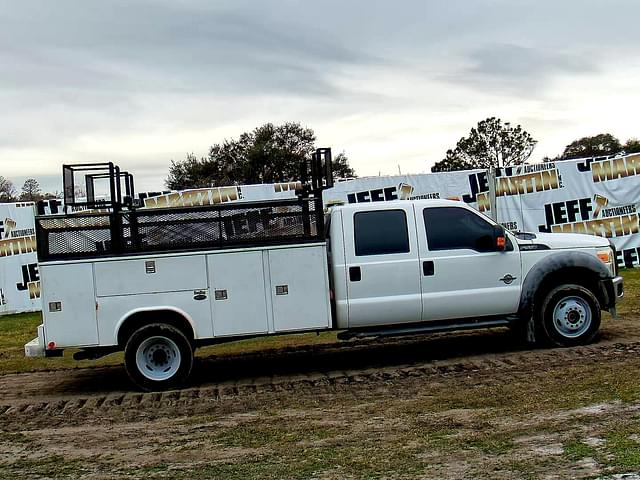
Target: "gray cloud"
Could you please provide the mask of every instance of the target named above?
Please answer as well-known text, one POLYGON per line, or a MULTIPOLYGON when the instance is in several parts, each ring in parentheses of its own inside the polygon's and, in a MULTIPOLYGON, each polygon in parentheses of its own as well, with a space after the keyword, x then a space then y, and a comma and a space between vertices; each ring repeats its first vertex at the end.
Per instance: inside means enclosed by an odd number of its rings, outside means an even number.
POLYGON ((489 44, 473 50, 467 54, 464 63, 468 65, 459 69, 456 73, 443 76, 444 80, 460 83, 473 87, 504 91, 511 94, 527 93, 531 95, 543 91, 555 77, 567 75, 585 75, 597 73, 600 69, 595 59, 577 53, 569 54, 537 48, 526 47, 510 44, 489 44))
MULTIPOLYGON (((558 80, 567 77, 607 82, 606 71, 613 65, 639 65, 640 47, 635 34, 640 5, 636 0, 619 0, 614 3, 597 0, 473 0, 397 0, 326 0, 318 3, 305 0, 116 0, 88 2, 84 0, 0 0, 0 147, 0 169, 19 171, 14 156, 31 169, 25 176, 58 170, 58 161, 99 160, 100 141, 111 152, 123 149, 115 160, 144 171, 165 170, 169 160, 194 149, 199 154, 219 138, 204 138, 195 146, 190 131, 221 131, 236 135, 262 121, 299 120, 320 131, 342 136, 343 148, 367 151, 367 146, 413 135, 413 151, 422 152, 421 138, 428 138, 438 160, 448 145, 443 144, 467 132, 480 109, 494 116, 500 102, 539 101, 542 110, 555 108, 564 94, 555 90, 558 80), (156 137, 165 140, 175 132, 180 141, 162 143, 167 155, 146 150, 156 137), (445 141, 432 131, 435 126, 448 133, 445 141), (336 132, 335 123, 348 126, 336 132), (228 124, 241 131, 229 133, 228 124)), ((571 110, 562 111, 562 121, 571 121, 571 110)), ((524 111, 521 118, 538 114, 524 111)))
POLYGON ((593 62, 576 56, 566 55, 554 52, 549 52, 538 49, 507 44, 485 46, 475 51, 472 56, 478 63, 470 71, 482 75, 499 77, 504 76, 525 77, 534 77, 556 72, 565 73, 586 73, 595 71, 596 67, 593 62))
POLYGON ((313 27, 280 20, 267 24, 258 16, 228 9, 179 7, 161 3, 99 2, 89 4, 65 1, 28 4, 32 8, 12 9, 3 15, 10 25, 30 28, 10 28, 0 35, 1 43, 8 47, 0 50, 0 67, 7 73, 0 78, 0 86, 20 90, 38 87, 54 90, 84 89, 117 92, 215 91, 224 94, 255 92, 284 92, 292 94, 335 95, 339 93, 330 80, 329 70, 336 66, 382 62, 381 58, 344 46, 339 39, 322 35, 313 27))

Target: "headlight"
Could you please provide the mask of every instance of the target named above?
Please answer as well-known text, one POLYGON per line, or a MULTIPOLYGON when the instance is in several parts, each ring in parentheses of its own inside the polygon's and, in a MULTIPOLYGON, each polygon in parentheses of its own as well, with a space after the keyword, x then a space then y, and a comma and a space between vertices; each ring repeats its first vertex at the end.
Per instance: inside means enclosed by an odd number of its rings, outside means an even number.
POLYGON ((606 265, 610 272, 613 277, 615 274, 614 262, 615 260, 612 249, 608 248, 605 250, 599 250, 596 254, 599 259, 606 265))

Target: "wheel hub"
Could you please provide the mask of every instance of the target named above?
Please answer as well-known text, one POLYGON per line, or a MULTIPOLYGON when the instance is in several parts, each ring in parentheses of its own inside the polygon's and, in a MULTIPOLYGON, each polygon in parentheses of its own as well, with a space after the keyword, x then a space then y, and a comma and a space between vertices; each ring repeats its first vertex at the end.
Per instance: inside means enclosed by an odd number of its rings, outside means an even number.
POLYGON ((151 380, 158 381, 162 381, 170 379, 179 369, 181 362, 181 356, 180 351, 175 341, 167 337, 161 336, 154 336, 146 339, 139 345, 136 351, 136 365, 141 374, 151 380))
POLYGON ((567 319, 570 323, 574 325, 580 321, 580 313, 574 310, 571 310, 567 315, 567 319))
POLYGON ((169 354, 165 350, 160 348, 151 352, 150 357, 151 363, 157 366, 163 366, 167 364, 169 359, 169 354))
POLYGON ((586 332, 591 325, 592 316, 591 307, 583 298, 576 296, 570 296, 563 298, 557 302, 553 312, 553 318, 557 331, 562 335, 569 338, 573 338, 578 337, 586 332))

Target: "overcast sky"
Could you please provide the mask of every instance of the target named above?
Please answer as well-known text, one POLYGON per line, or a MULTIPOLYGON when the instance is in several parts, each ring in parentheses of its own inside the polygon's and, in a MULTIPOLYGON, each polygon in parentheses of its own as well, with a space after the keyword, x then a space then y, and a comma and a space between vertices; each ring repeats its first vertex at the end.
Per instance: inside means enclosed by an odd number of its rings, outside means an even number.
POLYGON ((12 178, 19 188, 25 177, 37 177, 45 190, 60 190, 61 163, 114 161, 136 175, 138 191, 162 188, 171 159, 182 159, 188 151, 203 156, 210 145, 268 122, 299 121, 315 130, 319 145, 346 152, 359 175, 393 174, 426 171, 479 121, 492 115, 522 126, 539 141, 531 160, 557 155, 575 138, 609 131, 623 140, 640 135, 640 38, 637 26, 640 4, 637 0, 465 0, 327 1, 291 0, 216 1, 0 0, 0 175, 12 178))

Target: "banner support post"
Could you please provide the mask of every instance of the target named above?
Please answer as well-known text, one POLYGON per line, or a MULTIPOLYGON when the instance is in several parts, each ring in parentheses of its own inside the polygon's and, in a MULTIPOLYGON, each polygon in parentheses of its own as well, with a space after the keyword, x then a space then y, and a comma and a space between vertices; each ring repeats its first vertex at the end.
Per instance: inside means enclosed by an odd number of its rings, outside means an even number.
POLYGON ((496 171, 495 167, 490 167, 487 172, 487 176, 489 189, 490 217, 497 222, 498 220, 497 204, 496 197, 496 171))

